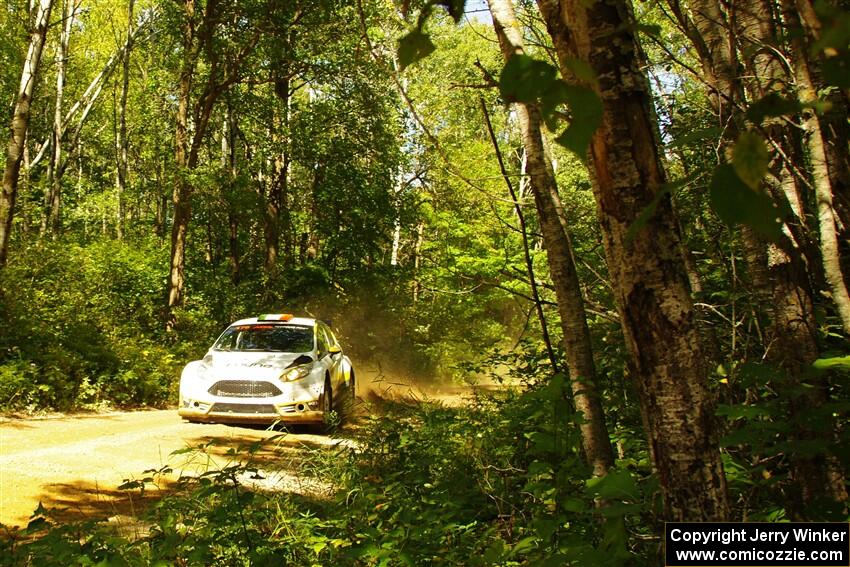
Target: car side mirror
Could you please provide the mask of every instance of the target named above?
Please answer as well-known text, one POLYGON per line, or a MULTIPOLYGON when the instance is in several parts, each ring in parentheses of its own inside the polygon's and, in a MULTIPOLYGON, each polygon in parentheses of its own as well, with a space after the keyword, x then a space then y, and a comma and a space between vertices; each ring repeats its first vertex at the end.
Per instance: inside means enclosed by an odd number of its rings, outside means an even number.
POLYGON ((337 354, 342 352, 342 350, 338 345, 334 345, 329 347, 328 352, 333 355, 337 354))

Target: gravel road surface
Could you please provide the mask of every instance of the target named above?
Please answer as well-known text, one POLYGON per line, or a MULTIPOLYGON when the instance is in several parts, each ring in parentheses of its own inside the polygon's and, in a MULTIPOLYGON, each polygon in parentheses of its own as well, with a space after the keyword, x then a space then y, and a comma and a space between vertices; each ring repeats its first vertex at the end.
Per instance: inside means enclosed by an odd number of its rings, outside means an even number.
MULTIPOLYGON (((139 491, 124 491, 117 489, 125 480, 145 478, 144 471, 170 465, 176 473, 195 474, 209 466, 219 466, 235 458, 226 454, 231 447, 237 448, 280 433, 261 429, 218 424, 195 424, 184 422, 173 409, 38 419, 0 419, 0 523, 10 526, 25 526, 33 510, 42 502, 45 507, 63 509, 60 518, 75 519, 132 516, 145 500, 159 497, 163 492, 155 489, 145 491, 145 498, 141 498, 139 491), (193 455, 171 455, 172 451, 214 442, 211 460, 193 455)), ((288 435, 268 450, 273 452, 296 447, 330 445, 335 440, 306 431, 288 435)))

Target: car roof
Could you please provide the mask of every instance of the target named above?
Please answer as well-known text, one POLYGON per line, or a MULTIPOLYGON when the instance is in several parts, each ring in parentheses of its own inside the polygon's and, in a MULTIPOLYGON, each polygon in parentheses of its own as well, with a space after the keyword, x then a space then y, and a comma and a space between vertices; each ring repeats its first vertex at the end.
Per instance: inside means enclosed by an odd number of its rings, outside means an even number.
POLYGON ((263 324, 275 324, 301 326, 314 326, 317 322, 315 318, 295 317, 286 321, 276 320, 260 320, 257 316, 236 321, 229 326, 240 325, 247 325, 260 323, 263 324))

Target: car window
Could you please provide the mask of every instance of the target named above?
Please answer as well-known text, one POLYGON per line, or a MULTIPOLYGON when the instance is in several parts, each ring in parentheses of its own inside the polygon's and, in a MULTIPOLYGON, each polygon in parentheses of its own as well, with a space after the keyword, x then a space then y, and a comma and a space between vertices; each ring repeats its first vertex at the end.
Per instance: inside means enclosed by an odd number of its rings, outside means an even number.
POLYGON ((324 356, 328 352, 328 348, 326 340, 317 324, 316 331, 316 338, 318 357, 320 358, 324 356))
POLYGON ((331 329, 327 326, 323 326, 323 329, 326 334, 329 347, 330 346, 338 346, 338 341, 335 335, 331 329))
POLYGON ((301 353, 313 351, 313 333, 312 328, 304 326, 288 325, 255 325, 239 325, 228 328, 225 332, 216 342, 212 349, 222 351, 256 351, 301 353))

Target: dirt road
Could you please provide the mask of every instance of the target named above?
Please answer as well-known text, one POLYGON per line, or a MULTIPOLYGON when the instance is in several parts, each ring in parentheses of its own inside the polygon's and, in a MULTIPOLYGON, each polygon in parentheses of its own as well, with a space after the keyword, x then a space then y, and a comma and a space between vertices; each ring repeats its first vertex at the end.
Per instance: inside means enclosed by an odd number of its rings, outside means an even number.
MULTIPOLYGON (((127 412, 43 419, 0 419, 0 524, 23 527, 40 502, 46 507, 63 510, 57 518, 68 521, 90 518, 132 519, 140 508, 174 487, 164 483, 146 490, 143 498, 138 490, 121 490, 117 488, 127 480, 139 480, 149 475, 144 471, 169 466, 175 471, 171 479, 222 467, 247 453, 245 446, 261 440, 277 437, 252 457, 275 471, 269 479, 275 489, 318 492, 317 481, 298 474, 297 469, 306 449, 326 447, 349 442, 318 434, 307 428, 298 428, 285 435, 264 429, 218 424, 192 424, 181 420, 175 410, 127 412), (203 455, 191 454, 171 455, 176 450, 209 444, 203 455), (236 448, 236 456, 227 453, 236 448)), ((449 405, 460 404, 473 390, 467 387, 423 388, 401 378, 386 379, 378 372, 362 373, 357 399, 347 412, 350 418, 368 413, 370 401, 385 399, 430 400, 449 405)))
MULTIPOLYGON (((133 516, 137 508, 143 504, 139 491, 118 490, 118 486, 128 479, 142 479, 144 471, 170 465, 176 473, 196 474, 208 466, 220 466, 235 458, 228 451, 280 433, 260 429, 218 424, 192 424, 182 421, 174 410, 162 410, 32 420, 0 419, 0 523, 10 526, 23 526, 41 501, 45 507, 65 509, 59 517, 73 519, 133 516), (175 450, 211 443, 212 449, 200 460, 197 455, 170 455, 175 450)), ((284 452, 300 446, 322 446, 338 442, 330 438, 303 430, 275 442, 268 452, 284 452)), ((156 489, 146 491, 146 499, 157 498, 162 494, 156 489)))

